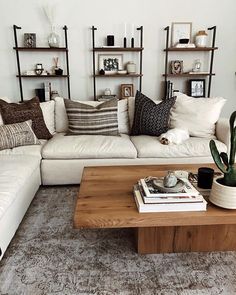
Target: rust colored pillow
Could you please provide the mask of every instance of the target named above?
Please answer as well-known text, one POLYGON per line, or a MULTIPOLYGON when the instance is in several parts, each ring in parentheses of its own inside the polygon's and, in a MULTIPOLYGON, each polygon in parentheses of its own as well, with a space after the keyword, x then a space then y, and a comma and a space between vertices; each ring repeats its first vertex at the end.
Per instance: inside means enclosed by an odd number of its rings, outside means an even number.
POLYGON ((11 124, 24 122, 30 120, 32 120, 32 128, 34 132, 38 139, 50 139, 52 136, 46 126, 43 116, 42 110, 41 110, 39 101, 37 97, 19 104, 15 103, 8 103, 0 99, 0 110, 3 120, 4 124, 11 124))

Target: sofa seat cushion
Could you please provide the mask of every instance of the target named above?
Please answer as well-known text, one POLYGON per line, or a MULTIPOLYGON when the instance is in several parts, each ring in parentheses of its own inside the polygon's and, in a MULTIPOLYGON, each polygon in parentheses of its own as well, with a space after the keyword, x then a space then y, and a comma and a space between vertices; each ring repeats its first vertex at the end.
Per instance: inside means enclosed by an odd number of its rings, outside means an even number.
POLYGON ((55 135, 48 141, 43 148, 42 153, 43 158, 48 159, 77 159, 82 158, 86 159, 113 158, 137 158, 137 152, 135 148, 128 135, 124 134, 120 136, 114 136, 92 135, 87 135, 65 136, 65 133, 59 133, 55 135))
POLYGON ((0 220, 7 210, 10 205, 14 202, 18 195, 18 193, 21 188, 25 183, 30 181, 30 177, 34 171, 38 168, 40 164, 40 160, 38 157, 22 155, 0 155, 0 220))
POLYGON ((40 159, 42 158, 41 154, 42 146, 48 141, 46 140, 38 140, 40 141, 40 145, 36 145, 20 146, 15 148, 9 149, 7 149, 0 151, 0 158, 1 156, 2 155, 24 155, 35 156, 39 158, 40 159))
MULTIPOLYGON (((207 157, 211 156, 209 145, 210 139, 204 138, 191 137, 179 145, 172 144, 166 145, 161 144, 158 138, 144 135, 139 136, 132 136, 131 139, 135 146, 137 150, 138 154, 138 158, 157 158, 155 157, 164 158, 168 158, 189 157, 207 157)), ((217 146, 222 153, 222 151, 226 152, 227 148, 225 144, 221 142, 216 140, 217 146)))

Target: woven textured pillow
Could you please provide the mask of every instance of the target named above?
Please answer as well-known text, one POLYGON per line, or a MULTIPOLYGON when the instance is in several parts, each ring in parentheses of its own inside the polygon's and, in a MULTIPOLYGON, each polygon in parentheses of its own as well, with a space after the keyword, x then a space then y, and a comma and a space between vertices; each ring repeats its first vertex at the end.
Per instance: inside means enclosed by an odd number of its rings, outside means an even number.
POLYGON ((15 103, 8 103, 2 100, 0 100, 0 110, 4 124, 11 124, 24 122, 30 120, 32 120, 32 128, 34 132, 38 139, 50 139, 52 136, 47 128, 44 120, 43 115, 38 98, 34 98, 30 100, 19 104, 15 103))
POLYGON ((141 93, 141 92, 137 91, 135 99, 135 104, 134 119, 131 132, 131 135, 144 135, 159 136, 167 131, 169 127, 169 123, 170 109, 174 105, 175 101, 174 97, 163 101, 157 104, 152 100, 141 93))
POLYGON ((65 105, 68 118, 68 131, 67 135, 111 135, 115 136, 119 135, 118 130, 118 118, 117 114, 118 108, 117 100, 113 99, 95 106, 87 105, 89 104, 69 100, 65 98, 65 105))
POLYGON ((1 125, 0 128, 0 150, 8 149, 20 146, 29 145, 33 145, 40 144, 40 143, 33 131, 31 127, 32 125, 32 121, 30 120, 25 122, 6 125, 1 125))

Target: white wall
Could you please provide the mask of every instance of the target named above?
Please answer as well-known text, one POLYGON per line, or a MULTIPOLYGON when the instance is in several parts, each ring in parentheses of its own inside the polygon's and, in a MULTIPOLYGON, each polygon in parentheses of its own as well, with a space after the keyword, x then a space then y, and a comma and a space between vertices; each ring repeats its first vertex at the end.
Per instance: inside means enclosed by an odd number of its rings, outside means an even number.
MULTIPOLYGON (((69 47, 71 78, 71 90, 72 98, 86 100, 91 99, 93 95, 92 72, 91 35, 90 27, 94 25, 98 27, 98 45, 102 45, 103 40, 107 34, 114 34, 117 45, 121 44, 123 35, 123 23, 135 24, 144 26, 144 65, 143 92, 147 95, 154 98, 160 97, 162 92, 162 74, 164 70, 164 55, 163 50, 165 43, 164 27, 176 21, 193 21, 193 32, 203 29, 213 25, 217 25, 217 37, 216 44, 219 48, 215 56, 214 70, 217 74, 212 83, 212 95, 224 96, 228 101, 222 114, 228 116, 236 106, 236 83, 235 79, 236 63, 236 37, 235 33, 236 25, 236 6, 234 0, 217 1, 213 0, 200 0, 196 1, 190 0, 167 0, 163 1, 155 0, 121 0, 117 1, 111 0, 88 0, 84 1, 78 0, 61 0, 55 1, 47 0, 56 4, 56 20, 58 31, 65 23, 69 29, 69 47)), ((50 28, 41 6, 48 1, 36 0, 0 0, 0 96, 7 96, 17 101, 19 100, 19 85, 15 75, 17 71, 15 53, 12 48, 14 44, 12 24, 22 26, 22 31, 19 36, 21 41, 24 32, 35 32, 37 36, 37 45, 45 46, 50 28)), ((37 54, 33 53, 28 54, 22 53, 23 66, 22 70, 33 68, 35 63, 42 62, 46 68, 50 68, 54 54, 41 53, 37 54)), ((100 80, 98 84, 100 90, 109 87, 118 92, 118 85, 122 83, 135 83, 135 79, 126 79, 120 80, 112 79, 100 80)), ((29 98, 33 96, 33 89, 38 87, 42 81, 34 80, 24 80, 24 95, 29 98)), ((205 62, 204 68, 208 59, 204 55, 200 55, 196 54, 186 56, 185 65, 189 68, 194 60, 199 57, 205 62)), ((53 88, 58 90, 62 94, 66 94, 66 82, 59 79, 56 83, 53 79, 53 88)), ((59 54, 61 67, 64 67, 63 55, 59 54)), ((126 56, 125 61, 131 60, 135 57, 126 56)), ((174 54, 172 58, 180 58, 174 54)), ((176 83, 177 88, 182 85, 176 83)))

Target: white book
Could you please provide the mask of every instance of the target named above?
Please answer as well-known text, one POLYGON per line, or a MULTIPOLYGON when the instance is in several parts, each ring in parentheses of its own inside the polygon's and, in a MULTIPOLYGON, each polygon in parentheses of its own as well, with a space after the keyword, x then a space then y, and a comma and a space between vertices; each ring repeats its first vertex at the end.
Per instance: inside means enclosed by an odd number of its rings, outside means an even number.
POLYGON ((179 196, 175 197, 169 196, 153 197, 148 197, 146 196, 142 187, 140 184, 138 184, 134 186, 134 190, 138 190, 140 193, 142 197, 144 203, 147 204, 166 203, 177 203, 196 202, 194 203, 198 202, 198 203, 203 201, 203 196, 199 194, 196 196, 191 196, 187 195, 179 196))
POLYGON ((199 203, 176 203, 170 204, 166 203, 160 204, 144 204, 142 197, 139 191, 134 190, 134 198, 139 212, 142 213, 152 213, 157 212, 155 213, 162 212, 177 212, 198 211, 206 211, 207 207, 207 203, 203 198, 203 201, 199 203))
POLYGON ((50 100, 51 92, 51 83, 49 82, 44 82, 45 97, 45 101, 49 101, 50 100))
MULTIPOLYGON (((182 191, 177 193, 165 193, 158 191, 158 189, 153 186, 152 181, 153 180, 148 181, 144 179, 140 179, 140 182, 143 188, 146 197, 160 197, 167 196, 171 197, 188 196, 198 196, 199 194, 199 193, 189 181, 187 178, 178 178, 181 180, 185 183, 185 186, 184 186, 182 191)), ((164 178, 160 178, 158 179, 162 179, 164 178)))

